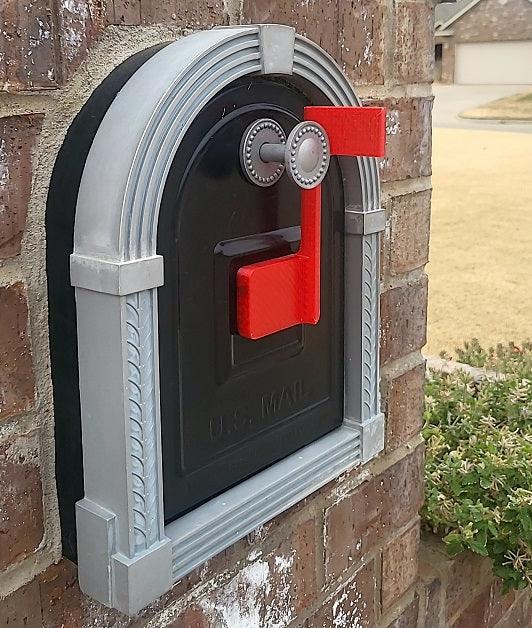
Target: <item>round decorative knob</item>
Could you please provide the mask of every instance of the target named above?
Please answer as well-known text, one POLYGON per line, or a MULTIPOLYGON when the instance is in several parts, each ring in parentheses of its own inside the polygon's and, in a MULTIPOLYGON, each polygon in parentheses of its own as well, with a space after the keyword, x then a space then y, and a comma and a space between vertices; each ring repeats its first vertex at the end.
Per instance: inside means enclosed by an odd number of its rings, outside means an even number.
POLYGON ((250 182, 262 187, 272 186, 281 176, 285 169, 283 161, 279 162, 272 161, 268 162, 261 159, 260 154, 261 147, 266 144, 278 145, 284 150, 286 136, 281 126, 271 119, 259 119, 248 127, 241 140, 241 163, 243 171, 250 182))
POLYGON ((241 144, 241 162, 244 173, 251 182, 264 187, 272 185, 277 181, 286 169, 289 176, 300 188, 311 189, 319 185, 325 177, 330 161, 330 146, 326 132, 319 124, 312 122, 301 122, 294 127, 286 140, 283 129, 274 120, 262 119, 250 125, 243 136, 241 144))
POLYGON ((295 126, 288 137, 285 155, 285 163, 288 175, 296 184, 305 189, 311 189, 319 185, 323 180, 327 172, 330 161, 330 149, 329 142, 326 132, 319 124, 312 122, 302 122, 295 126))

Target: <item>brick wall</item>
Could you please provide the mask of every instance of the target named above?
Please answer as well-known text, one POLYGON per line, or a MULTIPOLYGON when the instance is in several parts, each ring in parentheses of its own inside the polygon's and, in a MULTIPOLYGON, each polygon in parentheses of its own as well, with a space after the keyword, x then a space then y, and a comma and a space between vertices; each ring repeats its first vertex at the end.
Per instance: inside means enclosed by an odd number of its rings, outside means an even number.
POLYGON ((419 436, 424 363, 420 351, 425 341, 427 282, 423 266, 427 262, 430 202, 432 35, 432 3, 428 0, 309 0, 303 3, 286 0, 218 0, 36 0, 1 3, 0 68, 3 90, 0 95, 0 528, 2 541, 0 560, 0 625, 37 627, 112 626, 196 627, 245 626, 416 626, 420 599, 416 589, 423 450, 419 436), (44 217, 47 189, 55 157, 68 125, 96 85, 119 63, 135 51, 182 34, 184 29, 200 29, 231 22, 277 22, 289 24, 318 42, 337 59, 365 102, 387 106, 388 151, 380 166, 387 227, 382 242, 382 339, 381 350, 383 405, 387 415, 386 452, 370 464, 347 473, 196 570, 133 622, 83 596, 77 587, 75 566, 61 558, 54 470, 53 418, 47 324, 44 217))

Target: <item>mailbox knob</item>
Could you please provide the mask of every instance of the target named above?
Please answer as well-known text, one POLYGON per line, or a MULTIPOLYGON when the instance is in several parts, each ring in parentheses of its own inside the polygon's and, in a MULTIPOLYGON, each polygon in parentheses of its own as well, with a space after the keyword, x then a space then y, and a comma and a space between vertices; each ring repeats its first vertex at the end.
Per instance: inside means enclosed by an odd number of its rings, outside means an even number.
POLYGON ((243 135, 241 146, 241 161, 245 175, 252 183, 264 187, 272 185, 278 180, 285 170, 292 181, 304 189, 311 189, 320 185, 326 175, 330 160, 330 149, 329 140, 323 127, 317 123, 306 121, 297 124, 286 139, 283 129, 274 120, 262 119, 251 124, 243 135))

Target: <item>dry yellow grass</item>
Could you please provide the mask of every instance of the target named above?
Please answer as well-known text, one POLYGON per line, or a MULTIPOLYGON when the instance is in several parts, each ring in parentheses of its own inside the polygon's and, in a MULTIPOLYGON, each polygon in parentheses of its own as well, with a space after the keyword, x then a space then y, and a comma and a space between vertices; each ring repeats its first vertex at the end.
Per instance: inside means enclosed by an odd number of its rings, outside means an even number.
POLYGON ((433 144, 433 193, 429 277, 428 342, 425 352, 436 355, 442 349, 452 350, 464 340, 475 336, 488 345, 513 340, 518 341, 532 337, 532 134, 521 134, 455 129, 435 129, 433 144))
POLYGON ((459 117, 475 119, 526 121, 532 120, 532 91, 527 91, 493 101, 481 106, 461 113, 459 117))

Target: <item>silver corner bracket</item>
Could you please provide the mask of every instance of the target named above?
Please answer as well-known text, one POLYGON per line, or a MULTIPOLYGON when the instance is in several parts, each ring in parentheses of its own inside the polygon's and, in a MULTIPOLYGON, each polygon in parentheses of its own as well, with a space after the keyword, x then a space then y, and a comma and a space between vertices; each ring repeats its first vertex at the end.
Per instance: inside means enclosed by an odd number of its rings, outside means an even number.
POLYGON ((295 39, 295 29, 291 27, 277 24, 264 24, 259 27, 260 38, 261 65, 263 74, 284 74, 291 75, 293 70, 295 39))
POLYGON ((71 286, 99 292, 121 296, 131 294, 163 285, 164 281, 163 274, 163 258, 159 254, 130 261, 119 262, 99 259, 74 253, 70 258, 70 264, 71 286))
POLYGON ((78 553, 83 559, 79 561, 78 576, 81 589, 87 594, 105 604, 131 616, 135 615, 144 607, 167 591, 172 586, 172 548, 170 539, 165 538, 155 543, 146 550, 129 557, 116 551, 116 515, 88 499, 85 498, 76 504, 76 513, 78 536, 78 553))
POLYGON ((361 458, 361 463, 365 464, 384 450, 385 424, 385 418, 383 413, 380 413, 361 423, 360 422, 347 420, 346 423, 351 427, 359 432, 360 436, 361 458))
POLYGON ((355 235, 368 235, 381 232, 385 229, 385 209, 379 209, 368 212, 356 211, 352 211, 348 208, 345 213, 345 224, 346 232, 355 235))

